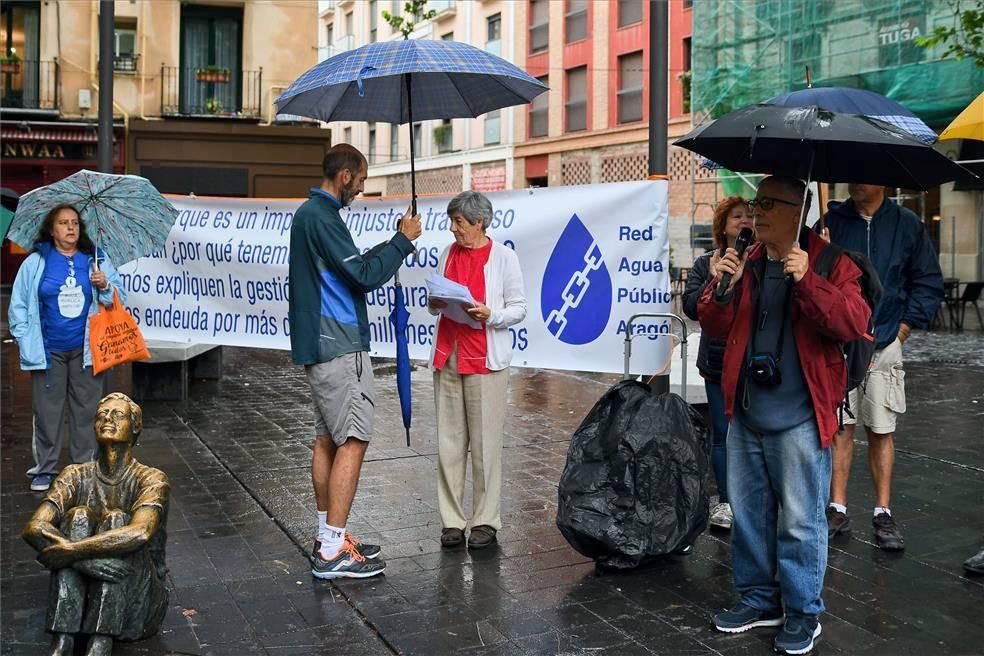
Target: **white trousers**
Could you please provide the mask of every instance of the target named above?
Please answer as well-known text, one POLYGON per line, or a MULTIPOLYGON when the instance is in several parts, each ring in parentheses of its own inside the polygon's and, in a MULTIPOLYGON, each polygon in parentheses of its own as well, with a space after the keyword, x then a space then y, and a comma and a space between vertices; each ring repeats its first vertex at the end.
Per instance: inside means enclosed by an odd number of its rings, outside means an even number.
POLYGON ((502 442, 506 409, 506 400, 509 369, 483 374, 458 375, 456 348, 442 370, 434 373, 435 399, 438 433, 438 498, 443 527, 464 529, 468 521, 463 508, 463 501, 468 451, 471 451, 473 487, 473 511, 471 521, 472 526, 487 525, 497 530, 501 528, 500 506, 502 442))

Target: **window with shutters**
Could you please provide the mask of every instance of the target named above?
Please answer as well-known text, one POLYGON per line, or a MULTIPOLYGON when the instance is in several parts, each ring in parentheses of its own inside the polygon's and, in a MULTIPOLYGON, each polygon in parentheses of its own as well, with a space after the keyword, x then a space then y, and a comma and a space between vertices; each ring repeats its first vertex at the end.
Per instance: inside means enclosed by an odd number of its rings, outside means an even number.
POLYGON ((568 70, 566 76, 566 82, 567 100, 565 104, 566 124, 566 132, 584 131, 587 127, 587 67, 583 66, 574 69, 568 70))

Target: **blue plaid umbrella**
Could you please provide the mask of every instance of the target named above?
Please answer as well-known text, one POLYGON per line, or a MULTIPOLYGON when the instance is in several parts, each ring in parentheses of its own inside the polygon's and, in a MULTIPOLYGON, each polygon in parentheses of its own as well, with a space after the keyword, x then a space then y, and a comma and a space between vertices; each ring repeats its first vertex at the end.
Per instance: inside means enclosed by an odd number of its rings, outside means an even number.
POLYGON ((377 42, 334 56, 318 64, 300 76, 276 101, 278 113, 298 115, 326 121, 350 120, 404 123, 420 120, 475 117, 500 108, 527 103, 548 88, 521 69, 499 57, 464 43, 441 40, 412 40, 377 42))
MULTIPOLYGON (((377 42, 331 57, 305 72, 276 100, 277 113, 303 116, 327 122, 343 120, 371 121, 412 124, 416 120, 469 118, 502 108, 529 102, 548 88, 524 71, 501 58, 467 44, 453 41, 409 40, 377 42)), ((396 328, 397 364, 397 382, 409 447, 410 405, 410 372, 402 288, 397 275, 395 303, 390 318, 396 328)), ((410 130, 411 204, 416 213, 414 140, 410 130)))
POLYGON ((83 170, 56 182, 36 189, 20 197, 7 237, 25 249, 31 249, 38 235, 38 231, 44 219, 52 208, 60 204, 69 203, 77 210, 93 243, 107 254, 116 267, 163 248, 178 212, 147 179, 138 176, 107 174, 83 170))

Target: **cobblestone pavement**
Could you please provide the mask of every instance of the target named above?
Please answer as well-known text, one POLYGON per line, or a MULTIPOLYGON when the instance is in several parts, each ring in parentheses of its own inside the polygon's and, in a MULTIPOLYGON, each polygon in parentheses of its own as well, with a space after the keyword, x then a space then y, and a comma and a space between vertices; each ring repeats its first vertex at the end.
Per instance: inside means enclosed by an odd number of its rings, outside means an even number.
MULTIPOLYGON (((348 527, 363 540, 382 544, 388 565, 385 577, 334 584, 312 581, 303 555, 311 548, 315 519, 309 472, 312 416, 306 381, 284 352, 226 349, 225 377, 219 382, 195 381, 187 403, 144 403, 146 429, 137 457, 168 472, 175 487, 168 548, 174 595, 163 633, 156 638, 117 649, 118 654, 446 654, 771 654, 771 630, 724 636, 710 628, 710 615, 734 601, 727 533, 706 533, 690 553, 626 575, 599 575, 591 562, 571 550, 555 528, 556 490, 571 433, 614 377, 539 370, 513 370, 503 458, 503 524, 498 546, 482 551, 442 550, 436 500, 436 452, 431 374, 422 368, 413 373, 415 415, 412 447, 406 448, 392 375, 378 376, 377 425, 348 527)), ((893 506, 906 538, 907 550, 899 556, 877 551, 865 520, 873 499, 861 437, 850 488, 855 533, 832 543, 825 598, 828 608, 816 654, 973 654, 984 644, 984 581, 963 576, 960 564, 984 541, 984 361, 981 334, 953 335, 916 334, 907 348, 908 413, 900 424, 893 506)), ((16 349, 3 344, 2 615, 4 654, 37 654, 47 639, 42 629, 47 577, 17 534, 41 496, 29 492, 23 475, 29 459, 30 403, 26 377, 14 368, 16 349)), ((128 383, 122 375, 115 384, 126 392, 128 383)))

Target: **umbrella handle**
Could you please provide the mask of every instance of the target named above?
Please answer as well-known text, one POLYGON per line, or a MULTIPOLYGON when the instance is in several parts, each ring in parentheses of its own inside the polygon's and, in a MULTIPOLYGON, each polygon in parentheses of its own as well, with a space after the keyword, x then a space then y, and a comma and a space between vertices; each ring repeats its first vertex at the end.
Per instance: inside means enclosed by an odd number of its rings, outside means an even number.
POLYGON ((812 176, 812 170, 815 158, 815 150, 811 149, 810 163, 804 189, 804 195, 799 227, 794 238, 793 246, 795 247, 799 242, 799 238, 802 231, 805 226, 812 197, 812 193, 809 187, 812 176))

